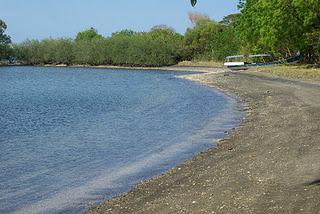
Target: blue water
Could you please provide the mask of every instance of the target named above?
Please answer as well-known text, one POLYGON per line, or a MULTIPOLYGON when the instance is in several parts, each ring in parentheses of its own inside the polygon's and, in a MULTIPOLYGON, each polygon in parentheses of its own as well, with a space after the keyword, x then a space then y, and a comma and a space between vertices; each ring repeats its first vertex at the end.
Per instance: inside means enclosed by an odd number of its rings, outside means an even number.
POLYGON ((242 116, 239 111, 239 103, 217 91, 190 81, 174 77, 184 73, 156 71, 137 71, 79 68, 0 67, 0 213, 82 213, 96 203, 128 190, 135 184, 143 180, 160 174, 198 153, 213 146, 216 139, 222 138, 225 131, 238 124, 242 116))

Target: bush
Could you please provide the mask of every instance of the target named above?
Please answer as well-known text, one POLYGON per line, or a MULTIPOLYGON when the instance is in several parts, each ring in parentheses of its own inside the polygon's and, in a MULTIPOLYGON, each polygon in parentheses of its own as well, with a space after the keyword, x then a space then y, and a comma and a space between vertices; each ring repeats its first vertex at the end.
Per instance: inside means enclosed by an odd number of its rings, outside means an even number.
POLYGON ((222 24, 218 23, 208 19, 204 19, 197 22, 194 28, 189 28, 185 35, 185 43, 187 50, 188 55, 188 59, 216 60, 224 60, 225 56, 234 54, 238 53, 239 47, 239 43, 235 34, 233 26, 229 26, 222 24))
POLYGON ((104 65, 115 65, 138 66, 160 66, 176 64, 183 58, 183 37, 169 28, 161 28, 157 27, 147 33, 141 32, 135 32, 126 30, 112 34, 110 38, 104 38, 93 29, 78 33, 76 40, 61 38, 63 39, 45 39, 41 41, 35 40, 28 40, 20 44, 14 46, 15 56, 26 63, 34 65, 43 64, 59 64, 104 65))

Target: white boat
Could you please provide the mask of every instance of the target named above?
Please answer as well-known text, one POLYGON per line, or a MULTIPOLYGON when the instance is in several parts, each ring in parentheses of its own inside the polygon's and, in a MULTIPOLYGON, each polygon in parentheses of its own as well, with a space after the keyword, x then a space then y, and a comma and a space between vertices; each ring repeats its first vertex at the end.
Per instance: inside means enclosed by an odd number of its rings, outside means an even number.
POLYGON ((245 56, 243 55, 236 55, 234 56, 228 56, 227 55, 226 60, 224 64, 224 67, 229 68, 235 70, 249 69, 246 67, 246 63, 245 56))
POLYGON ((299 61, 300 57, 300 52, 298 52, 292 57, 285 60, 280 60, 274 61, 273 55, 269 54, 263 54, 247 55, 243 55, 227 56, 224 65, 224 67, 228 68, 232 70, 245 70, 251 67, 262 66, 268 66, 278 64, 291 64, 296 63, 299 61))

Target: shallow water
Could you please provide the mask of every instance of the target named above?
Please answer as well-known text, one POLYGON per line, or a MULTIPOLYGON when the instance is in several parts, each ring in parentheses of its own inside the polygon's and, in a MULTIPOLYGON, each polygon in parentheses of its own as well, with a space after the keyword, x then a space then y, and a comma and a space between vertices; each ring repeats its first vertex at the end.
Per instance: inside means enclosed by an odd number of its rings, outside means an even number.
POLYGON ((184 73, 153 71, 134 71, 84 68, 0 67, 0 213, 82 213, 93 204, 129 190, 133 185, 143 180, 160 174, 198 153, 213 146, 216 139, 223 138, 225 130, 235 126, 240 122, 242 115, 239 111, 239 103, 217 91, 195 83, 175 77, 184 73))

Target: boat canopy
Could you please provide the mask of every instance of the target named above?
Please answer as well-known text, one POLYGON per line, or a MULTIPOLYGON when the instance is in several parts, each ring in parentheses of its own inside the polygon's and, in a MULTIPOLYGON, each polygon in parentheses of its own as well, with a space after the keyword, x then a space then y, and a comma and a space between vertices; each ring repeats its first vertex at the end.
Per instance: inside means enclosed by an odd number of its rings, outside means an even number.
POLYGON ((235 55, 233 56, 227 56, 226 59, 229 59, 242 58, 246 56, 242 55, 235 55))
POLYGON ((230 59, 241 58, 250 57, 248 58, 261 57, 272 57, 272 55, 270 54, 255 54, 253 55, 246 55, 248 56, 244 55, 239 55, 227 56, 226 59, 230 59))
POLYGON ((272 55, 270 54, 256 54, 254 55, 249 55, 249 58, 258 57, 272 57, 272 55))

